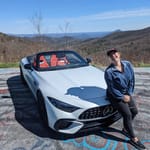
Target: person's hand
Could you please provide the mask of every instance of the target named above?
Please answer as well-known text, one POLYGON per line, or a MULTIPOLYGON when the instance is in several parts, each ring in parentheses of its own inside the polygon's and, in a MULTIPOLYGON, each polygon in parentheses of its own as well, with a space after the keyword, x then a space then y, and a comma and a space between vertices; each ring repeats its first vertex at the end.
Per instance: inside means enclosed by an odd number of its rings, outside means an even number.
POLYGON ((130 96, 128 95, 124 95, 124 100, 123 98, 124 102, 128 103, 129 101, 130 103, 130 96))

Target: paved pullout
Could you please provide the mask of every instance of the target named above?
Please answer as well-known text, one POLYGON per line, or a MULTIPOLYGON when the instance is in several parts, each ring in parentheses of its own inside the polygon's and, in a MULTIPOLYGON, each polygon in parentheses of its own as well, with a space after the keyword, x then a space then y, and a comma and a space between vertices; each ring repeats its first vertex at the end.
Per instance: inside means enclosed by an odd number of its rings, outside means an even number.
MULTIPOLYGON (((39 114, 36 102, 33 97, 27 86, 21 82, 20 77, 19 69, 0 69, 0 150, 75 150, 79 149, 86 150, 136 150, 133 146, 128 143, 128 138, 121 133, 122 123, 122 119, 117 122, 108 128, 104 129, 100 129, 84 133, 73 135, 59 134, 49 129, 44 126, 39 114)), ((135 71, 136 82, 135 91, 135 97, 138 105, 139 113, 134 122, 134 126, 135 132, 149 150, 150 150, 150 68, 136 68, 135 71)))

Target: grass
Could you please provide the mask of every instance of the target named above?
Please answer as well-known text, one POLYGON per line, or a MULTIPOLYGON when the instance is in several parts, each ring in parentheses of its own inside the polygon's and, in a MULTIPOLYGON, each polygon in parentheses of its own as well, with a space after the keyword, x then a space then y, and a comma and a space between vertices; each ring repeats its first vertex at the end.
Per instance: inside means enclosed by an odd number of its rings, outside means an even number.
POLYGON ((150 67, 150 64, 140 63, 139 62, 138 67, 150 67))
MULTIPOLYGON (((9 63, 4 63, 4 62, 3 63, 0 63, 0 68, 18 68, 19 67, 19 62, 13 62, 11 63, 10 61, 9 63)), ((146 63, 139 63, 139 64, 134 64, 135 67, 150 67, 150 64, 146 64, 146 63)), ((93 66, 95 66, 95 67, 100 67, 100 68, 103 68, 104 66, 102 66, 101 64, 92 64, 93 66)), ((105 67, 106 67, 106 66, 105 67)))
POLYGON ((0 63, 0 68, 18 68, 19 66, 19 62, 15 62, 11 63, 10 62, 8 63, 0 63))
POLYGON ((139 62, 140 63, 133 62, 133 66, 136 67, 150 67, 150 64, 149 63, 139 62))
MULTIPOLYGON (((134 63, 133 66, 136 67, 150 67, 150 64, 149 63, 145 63, 141 62, 142 63, 134 63)), ((96 67, 101 68, 107 67, 108 66, 103 66, 100 64, 91 64, 96 67)))

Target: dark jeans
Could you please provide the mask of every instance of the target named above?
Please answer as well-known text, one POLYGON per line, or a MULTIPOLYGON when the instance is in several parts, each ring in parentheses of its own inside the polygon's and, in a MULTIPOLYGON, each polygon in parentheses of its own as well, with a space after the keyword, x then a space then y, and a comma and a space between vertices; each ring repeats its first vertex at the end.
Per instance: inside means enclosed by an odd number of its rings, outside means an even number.
POLYGON ((133 129, 132 122, 134 118, 137 115, 138 111, 134 100, 131 96, 131 99, 129 103, 126 103, 121 100, 120 101, 113 98, 110 99, 111 103, 112 103, 113 107, 115 107, 122 116, 123 118, 123 123, 124 127, 127 131, 131 137, 132 138, 136 137, 135 136, 133 129))

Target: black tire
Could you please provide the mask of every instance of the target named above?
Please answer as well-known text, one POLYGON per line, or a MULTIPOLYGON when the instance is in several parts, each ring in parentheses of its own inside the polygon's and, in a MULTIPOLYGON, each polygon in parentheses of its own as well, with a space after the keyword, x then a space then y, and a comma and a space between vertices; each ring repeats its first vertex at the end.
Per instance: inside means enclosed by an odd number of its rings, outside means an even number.
POLYGON ((48 119, 47 115, 46 108, 43 96, 42 96, 41 92, 39 92, 37 93, 38 107, 41 118, 44 123, 45 126, 48 127, 48 119))
POLYGON ((23 73, 20 65, 19 69, 20 67, 20 77, 23 84, 26 84, 25 77, 24 79, 23 73))

